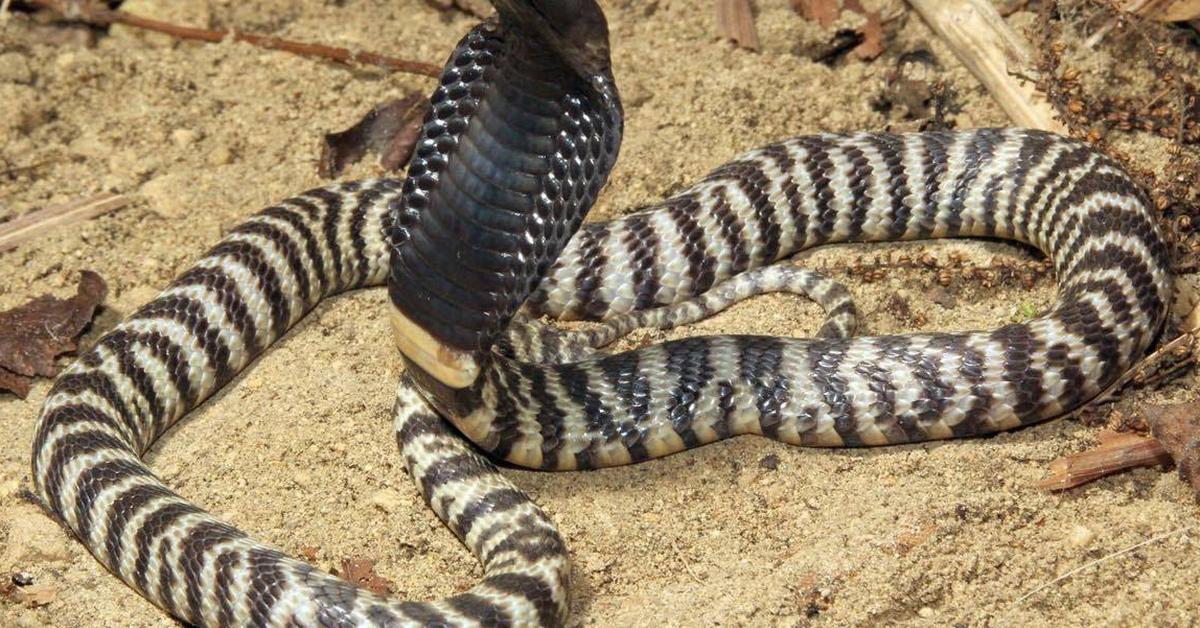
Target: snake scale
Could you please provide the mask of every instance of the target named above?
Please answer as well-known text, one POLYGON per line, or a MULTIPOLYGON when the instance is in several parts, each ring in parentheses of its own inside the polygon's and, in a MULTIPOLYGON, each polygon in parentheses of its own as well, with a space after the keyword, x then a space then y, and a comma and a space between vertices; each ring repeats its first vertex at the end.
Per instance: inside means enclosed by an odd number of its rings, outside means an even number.
POLYGON ((548 517, 483 456, 540 469, 583 469, 643 461, 739 434, 759 434, 801 446, 883 445, 990 433, 1059 416, 1091 400, 1148 350, 1163 326, 1170 300, 1167 251, 1145 195, 1111 159, 1081 143, 1038 131, 992 129, 900 135, 868 133, 798 137, 749 152, 680 194, 614 221, 582 223, 618 155, 624 117, 611 71, 605 17, 593 0, 493 0, 498 14, 467 33, 445 65, 406 178, 343 183, 309 191, 260 212, 238 226, 159 295, 109 332, 56 380, 41 411, 32 453, 32 476, 43 503, 108 569, 169 614, 196 625, 558 625, 567 615, 568 559, 563 540, 548 517), (157 438, 251 362, 326 296, 387 282, 394 332, 407 366, 393 413, 402 457, 428 504, 484 565, 483 581, 466 591, 436 602, 399 601, 374 595, 250 538, 167 488, 140 459, 157 438), (990 331, 851 338, 853 308, 841 287, 806 271, 774 264, 819 244, 971 236, 1028 242, 1052 258, 1059 284, 1057 304, 1036 319, 990 331), (830 309, 830 320, 813 339, 734 336, 688 338, 612 355, 598 348, 637 325, 668 326, 695 320, 749 295, 770 290, 804 291, 830 309), (564 333, 536 318, 609 320, 594 330, 564 333))

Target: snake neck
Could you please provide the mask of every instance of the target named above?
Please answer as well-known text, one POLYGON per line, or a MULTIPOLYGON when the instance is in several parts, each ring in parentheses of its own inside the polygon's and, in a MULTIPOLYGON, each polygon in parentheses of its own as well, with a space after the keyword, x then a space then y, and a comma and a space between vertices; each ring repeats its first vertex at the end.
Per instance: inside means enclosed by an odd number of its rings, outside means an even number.
POLYGON ((607 58, 607 29, 603 29, 603 62, 584 63, 532 27, 528 16, 511 16, 502 11, 498 20, 489 20, 470 31, 449 58, 428 110, 401 195, 386 229, 391 251, 389 290, 395 339, 409 364, 451 388, 465 388, 476 380, 491 345, 555 261, 592 206, 618 155, 624 117, 607 58))

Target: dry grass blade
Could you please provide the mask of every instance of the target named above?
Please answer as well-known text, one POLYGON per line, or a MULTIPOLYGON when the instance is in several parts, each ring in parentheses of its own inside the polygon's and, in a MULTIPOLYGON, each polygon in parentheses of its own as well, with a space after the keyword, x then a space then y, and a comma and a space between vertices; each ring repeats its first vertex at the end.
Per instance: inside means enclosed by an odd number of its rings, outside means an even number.
POLYGON ((1085 570, 1137 550, 1141 548, 1161 541, 1184 532, 1191 530, 1192 526, 1185 526, 1168 532, 1155 536, 1123 549, 1117 551, 1081 565, 1029 591, 1013 602, 1013 606, 1018 605, 1031 597, 1052 586, 1068 579, 1085 570))
POLYGON ((47 207, 30 213, 0 225, 0 252, 3 252, 46 233, 55 228, 83 221, 128 205, 128 198, 119 194, 103 193, 94 196, 47 207))
POLYGON ((740 47, 755 51, 760 51, 761 47, 754 22, 753 12, 749 0, 716 0, 716 19, 718 32, 721 37, 732 40, 740 47))

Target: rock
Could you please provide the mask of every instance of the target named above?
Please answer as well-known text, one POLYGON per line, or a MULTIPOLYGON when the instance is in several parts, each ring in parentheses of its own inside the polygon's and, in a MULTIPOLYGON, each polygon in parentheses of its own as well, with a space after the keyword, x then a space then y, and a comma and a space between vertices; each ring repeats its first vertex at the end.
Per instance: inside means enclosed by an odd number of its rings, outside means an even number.
POLYGON ((177 220, 187 217, 190 213, 191 208, 180 196, 179 191, 185 188, 187 183, 185 176, 177 172, 168 172, 153 178, 142 185, 140 192, 144 196, 151 211, 164 219, 177 220))
POLYGON ((8 529, 8 537, 3 553, 0 557, 0 568, 20 568, 38 563, 66 561, 70 556, 67 538, 60 527, 56 525, 44 515, 31 508, 22 508, 13 512, 0 522, 0 528, 8 529))
POLYGON ((36 90, 27 86, 8 83, 0 83, 0 103, 5 103, 0 109, 0 129, 11 129, 26 134, 45 123, 49 118, 49 111, 43 104, 36 90))
POLYGON ((401 507, 403 498, 398 492, 392 489, 382 489, 373 494, 371 498, 372 504, 389 514, 393 513, 401 507))
POLYGON ((918 616, 926 619, 934 617, 935 612, 932 608, 928 607, 923 607, 918 610, 918 616))
POLYGON ((187 148, 195 144, 199 138, 199 134, 193 130, 185 128, 178 128, 171 132, 170 137, 173 144, 180 148, 187 148))
POLYGON ((1095 533, 1088 527, 1081 525, 1075 525, 1069 533, 1068 540, 1071 545, 1078 548, 1083 548, 1090 544, 1095 539, 1095 533))
POLYGON ((25 56, 19 53, 11 52, 10 53, 0 54, 0 82, 26 84, 32 83, 33 75, 25 56))

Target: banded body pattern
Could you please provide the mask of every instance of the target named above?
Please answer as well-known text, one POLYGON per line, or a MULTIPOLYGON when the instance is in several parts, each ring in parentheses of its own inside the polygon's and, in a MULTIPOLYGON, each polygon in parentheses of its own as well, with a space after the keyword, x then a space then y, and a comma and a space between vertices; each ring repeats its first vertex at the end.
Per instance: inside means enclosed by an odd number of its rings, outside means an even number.
POLYGON ((152 301, 106 335, 56 381, 44 405, 35 438, 32 465, 36 491, 46 505, 116 575, 169 613, 195 625, 425 625, 436 623, 503 625, 556 624, 566 611, 567 554, 559 535, 543 512, 446 426, 406 381, 401 385, 396 404, 396 435, 409 470, 430 506, 484 563, 486 578, 471 590, 437 603, 412 603, 381 598, 252 539, 169 490, 140 459, 158 437, 244 367, 323 298, 342 290, 383 284, 388 266, 387 245, 382 235, 402 182, 379 179, 313 190, 262 211, 238 227, 152 301))
POLYGON ((614 222, 586 225, 564 253, 530 309, 568 318, 614 317, 702 294, 742 272, 818 244, 969 236, 1003 238, 1031 244, 1051 256, 1059 279, 1059 303, 1041 318, 987 332, 803 340, 755 337, 690 338, 628 353, 545 367, 500 356, 468 394, 437 404, 473 440, 513 464, 550 469, 586 468, 638 462, 739 434, 760 434, 798 445, 833 446, 882 445, 989 433, 1064 414, 1097 395, 1145 352, 1164 323, 1171 295, 1167 253, 1144 194, 1113 161, 1084 144, 1035 130, 984 130, 949 133, 827 135, 797 138, 751 152, 666 202, 614 222))
POLYGON ((157 298, 109 333, 56 381, 42 410, 31 459, 36 490, 49 509, 115 574, 172 615, 202 625, 557 625, 567 614, 567 557, 561 538, 543 512, 438 420, 439 413, 493 455, 533 468, 576 469, 637 462, 738 434, 761 434, 791 443, 827 446, 880 445, 985 433, 1052 417, 1082 405, 1120 375, 1150 346, 1166 318, 1170 282, 1167 253, 1144 195, 1112 161, 1083 144, 1033 131, 986 130, 912 135, 859 134, 796 138, 749 153, 672 199, 614 222, 587 225, 568 243, 616 157, 622 115, 608 64, 607 28, 596 4, 588 0, 494 0, 502 19, 476 27, 450 59, 408 181, 378 180, 314 190, 265 210, 236 229, 157 298), (296 561, 210 516, 165 487, 140 460, 156 438, 261 353, 321 299, 340 290, 380 284, 387 279, 406 348, 430 358, 410 368, 400 386, 395 412, 398 442, 411 474, 431 507, 481 560, 485 576, 477 587, 442 601, 422 603, 382 599, 296 561), (987 332, 848 338, 854 311, 841 288, 808 272, 770 265, 819 243, 995 236, 1029 243, 1052 257, 1060 281, 1059 302, 1041 318, 987 332), (821 338, 804 340, 741 336, 684 339, 611 356, 596 350, 636 325, 669 326, 695 320, 767 289, 806 292, 832 311, 821 338), (538 314, 609 321, 585 332, 561 333, 533 319, 538 314), (453 246, 469 230, 471 247, 453 246), (457 363, 479 371, 464 379, 457 363))

